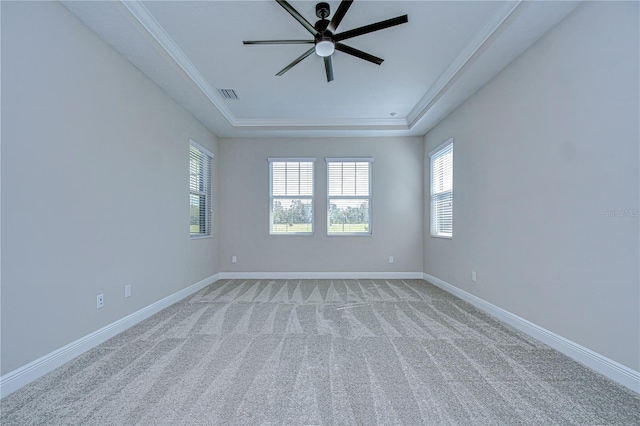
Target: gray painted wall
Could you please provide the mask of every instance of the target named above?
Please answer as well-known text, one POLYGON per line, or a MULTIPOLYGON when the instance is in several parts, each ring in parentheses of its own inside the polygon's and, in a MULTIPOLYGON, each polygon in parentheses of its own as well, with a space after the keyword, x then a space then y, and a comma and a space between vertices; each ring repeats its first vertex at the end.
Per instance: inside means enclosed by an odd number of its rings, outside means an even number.
POLYGON ((57 3, 2 3, 2 370, 6 373, 218 272, 427 272, 627 366, 640 371, 638 217, 623 214, 639 210, 638 191, 638 4, 587 3, 538 43, 423 139, 419 138, 219 140, 57 3), (316 232, 313 237, 268 236, 268 157, 316 156, 316 232), (373 237, 326 237, 326 173, 324 157, 373 156, 373 237), (429 238, 425 224, 424 194, 428 192, 426 152, 451 136, 455 137, 455 235, 452 241, 429 238), (188 238, 187 154, 189 137, 213 150, 216 195, 213 238, 193 241, 188 238), (105 309, 95 310, 96 294, 105 293, 105 309), (123 285, 133 284, 133 298, 123 298, 123 285), (478 271, 478 283, 470 283, 470 270, 478 271))
POLYGON ((221 220, 224 225, 220 232, 219 264, 222 271, 233 272, 422 272, 423 138, 402 138, 256 139, 220 139, 220 151, 221 220), (327 236, 326 157, 373 157, 373 217, 372 236, 327 236), (269 236, 269 168, 268 161, 269 157, 315 157, 315 232, 313 236, 269 236), (394 256, 394 264, 388 264, 388 256, 394 256), (237 256, 238 263, 230 263, 233 255, 237 256))
POLYGON ((587 2, 425 136, 425 179, 429 178, 428 152, 449 137, 454 137, 454 238, 450 240, 431 238, 425 228, 424 268, 425 272, 631 368, 640 371, 639 215, 639 54, 638 3, 587 2), (471 270, 477 271, 477 283, 471 283, 471 270))
POLYGON ((2 2, 2 306, 2 375, 218 272, 216 238, 189 240, 188 173, 188 141, 190 137, 216 153, 216 137, 162 92, 157 86, 101 40, 58 3, 2 2), (96 310, 96 294, 105 295, 105 308, 96 310), (124 299, 124 284, 132 284, 132 297, 124 299))

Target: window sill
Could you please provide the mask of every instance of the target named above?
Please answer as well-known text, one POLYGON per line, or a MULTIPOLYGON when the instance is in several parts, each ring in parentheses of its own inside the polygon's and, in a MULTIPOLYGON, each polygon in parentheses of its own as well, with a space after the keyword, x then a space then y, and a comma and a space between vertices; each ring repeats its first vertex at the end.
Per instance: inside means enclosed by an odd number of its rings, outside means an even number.
POLYGON ((212 235, 191 235, 190 238, 190 240, 196 240, 203 239, 212 238, 212 235))
POLYGON ((450 240, 452 240, 452 236, 433 235, 430 235, 430 237, 435 238, 450 240))
POLYGON ((312 236, 315 234, 312 232, 310 233, 271 233, 268 235, 273 236, 312 236))

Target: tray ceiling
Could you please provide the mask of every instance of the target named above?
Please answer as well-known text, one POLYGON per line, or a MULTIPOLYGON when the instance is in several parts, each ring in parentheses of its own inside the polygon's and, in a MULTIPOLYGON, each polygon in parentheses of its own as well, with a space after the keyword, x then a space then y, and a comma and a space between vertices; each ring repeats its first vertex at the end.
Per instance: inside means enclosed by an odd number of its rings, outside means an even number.
MULTIPOLYGON (((215 133, 221 137, 274 136, 358 136, 422 135, 470 96, 571 11, 578 2, 412 1, 355 1, 339 26, 344 31, 408 13, 408 23, 346 40, 345 44, 385 59, 381 66, 336 51, 332 57, 335 80, 327 83, 322 59, 314 53, 280 77, 275 74, 308 49, 310 45, 243 45, 242 40, 283 39, 310 39, 311 35, 275 1, 176 1, 120 2, 64 1, 65 6, 215 133), (239 99, 225 99, 220 89, 233 89, 239 99)), ((309 22, 316 22, 314 1, 290 1, 309 22)), ((329 1, 333 14, 340 1, 329 1)))

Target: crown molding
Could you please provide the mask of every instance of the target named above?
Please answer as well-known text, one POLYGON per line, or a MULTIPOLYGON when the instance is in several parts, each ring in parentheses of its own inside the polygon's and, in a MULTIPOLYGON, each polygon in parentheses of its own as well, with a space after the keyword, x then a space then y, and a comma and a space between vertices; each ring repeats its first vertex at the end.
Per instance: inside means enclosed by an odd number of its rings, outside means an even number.
POLYGON ((217 91, 212 88, 204 77, 150 12, 140 1, 130 1, 120 0, 121 10, 128 13, 146 32, 164 51, 186 75, 191 81, 203 94, 220 112, 233 126, 237 120, 225 104, 223 98, 217 91))
POLYGON ((406 118, 329 119, 271 119, 265 118, 239 119, 230 111, 222 97, 209 83, 145 6, 139 1, 131 1, 119 0, 120 9, 131 19, 138 24, 139 30, 144 31, 171 60, 184 72, 183 76, 191 81, 217 109, 233 128, 240 129, 277 129, 282 130, 293 129, 298 130, 313 129, 342 130, 411 130, 447 90, 466 65, 489 39, 524 1, 518 0, 504 3, 485 24, 465 47, 444 72, 412 109, 406 118))
POLYGON ((330 129, 339 129, 356 130, 378 128, 392 130, 410 130, 407 120, 403 118, 355 119, 333 119, 304 119, 300 120, 282 119, 236 119, 234 126, 241 128, 263 128, 276 127, 279 129, 295 129, 316 128, 320 127, 330 129))
POLYGON ((250 119, 238 119, 226 105, 221 95, 214 89, 210 85, 201 73, 146 7, 139 1, 130 1, 120 0, 119 3, 125 12, 140 25, 139 29, 144 30, 184 73, 185 77, 189 79, 220 112, 232 127, 240 129, 268 129, 272 128, 283 129, 314 129, 321 128, 333 130, 355 130, 370 129, 393 130, 410 130, 409 126, 405 118, 353 119, 306 119, 302 120, 288 119, 268 119, 264 118, 250 119))
POLYGON ((407 121, 409 128, 413 127, 428 111, 433 105, 449 88, 450 84, 463 68, 489 39, 523 2, 522 0, 510 2, 505 2, 484 25, 470 42, 453 61, 445 71, 418 102, 410 112, 407 117, 407 121))

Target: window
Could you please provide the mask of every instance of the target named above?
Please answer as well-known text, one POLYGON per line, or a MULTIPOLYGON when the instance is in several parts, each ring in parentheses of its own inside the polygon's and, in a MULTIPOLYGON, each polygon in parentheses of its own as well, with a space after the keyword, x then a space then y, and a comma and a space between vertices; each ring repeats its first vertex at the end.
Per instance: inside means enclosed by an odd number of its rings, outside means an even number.
POLYGON ((189 177, 190 195, 190 238, 206 237, 211 235, 212 212, 211 187, 212 162, 213 154, 190 139, 189 154, 189 177))
POLYGON ((431 236, 446 238, 452 238, 453 218, 453 137, 430 153, 431 184, 430 195, 431 215, 430 222, 431 236))
POLYGON ((328 235, 371 235, 371 165, 374 159, 349 159, 327 158, 328 196, 328 235))
POLYGON ((314 158, 308 159, 276 159, 270 158, 270 235, 309 235, 313 233, 314 200, 313 196, 314 180, 314 158))

